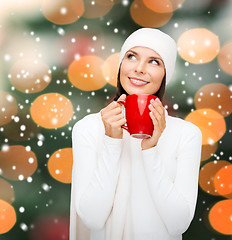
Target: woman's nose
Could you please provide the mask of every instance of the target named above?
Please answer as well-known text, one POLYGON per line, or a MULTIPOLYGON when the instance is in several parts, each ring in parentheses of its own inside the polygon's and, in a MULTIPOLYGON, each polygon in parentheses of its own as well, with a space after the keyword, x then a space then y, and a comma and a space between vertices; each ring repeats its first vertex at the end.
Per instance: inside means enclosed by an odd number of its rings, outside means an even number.
POLYGON ((135 71, 139 73, 145 73, 145 63, 141 61, 139 61, 136 66, 136 67, 135 71))

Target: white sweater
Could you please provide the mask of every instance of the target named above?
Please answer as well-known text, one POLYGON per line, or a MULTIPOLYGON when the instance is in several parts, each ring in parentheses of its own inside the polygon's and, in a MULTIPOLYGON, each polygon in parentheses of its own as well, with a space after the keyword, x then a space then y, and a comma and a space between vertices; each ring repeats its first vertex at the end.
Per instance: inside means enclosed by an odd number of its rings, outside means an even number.
MULTIPOLYGON (((127 131, 123 129, 123 139, 117 139, 106 136, 100 112, 88 115, 76 123, 73 129, 72 137, 73 141, 73 169, 72 192, 70 226, 70 240, 76 240, 76 224, 75 220, 76 212, 89 231, 89 239, 94 240, 106 240, 106 224, 114 204, 115 194, 117 191, 117 185, 121 169, 123 156, 131 162, 131 172, 129 177, 131 182, 125 222, 124 234, 122 239, 141 240, 178 240, 182 239, 182 235, 188 228, 193 218, 197 199, 199 169, 201 152, 202 136, 199 128, 191 123, 168 115, 166 110, 166 127, 159 140, 157 146, 144 150, 141 149, 141 139, 132 138, 127 131)), ((84 240, 83 236, 80 240, 84 240)))

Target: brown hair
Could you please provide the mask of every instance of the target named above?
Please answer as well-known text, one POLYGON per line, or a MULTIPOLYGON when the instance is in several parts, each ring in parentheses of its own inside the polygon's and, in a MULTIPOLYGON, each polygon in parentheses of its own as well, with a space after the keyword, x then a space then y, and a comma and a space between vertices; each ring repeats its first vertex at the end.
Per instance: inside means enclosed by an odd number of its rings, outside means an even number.
MULTIPOLYGON (((120 82, 120 67, 119 70, 117 78, 117 87, 116 94, 113 100, 116 101, 117 101, 119 97, 123 94, 129 95, 122 86, 120 82)), ((166 72, 165 74, 162 81, 161 85, 159 89, 156 93, 152 94, 153 95, 158 97, 161 101, 162 102, 164 96, 166 83, 166 72)))

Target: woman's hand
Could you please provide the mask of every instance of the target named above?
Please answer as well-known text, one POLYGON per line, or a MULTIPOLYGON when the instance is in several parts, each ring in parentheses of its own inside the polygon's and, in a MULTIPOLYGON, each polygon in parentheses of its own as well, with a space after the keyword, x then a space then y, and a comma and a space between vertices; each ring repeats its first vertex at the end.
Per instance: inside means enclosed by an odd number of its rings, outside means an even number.
POLYGON ((157 97, 156 100, 151 99, 151 103, 149 106, 150 111, 151 109, 150 116, 151 118, 154 126, 154 130, 152 135, 151 137, 147 139, 143 139, 141 143, 142 150, 148 149, 153 147, 157 145, 159 139, 166 126, 165 115, 165 110, 161 102, 157 97))
MULTIPOLYGON (((102 120, 105 128, 105 135, 106 135, 113 138, 122 138, 123 136, 123 131, 121 127, 123 125, 126 123, 126 120, 122 112, 122 109, 120 103, 118 103, 115 101, 114 101, 100 111, 101 113, 102 120)), ((126 94, 122 94, 119 98, 118 100, 125 100, 126 98, 126 94)))

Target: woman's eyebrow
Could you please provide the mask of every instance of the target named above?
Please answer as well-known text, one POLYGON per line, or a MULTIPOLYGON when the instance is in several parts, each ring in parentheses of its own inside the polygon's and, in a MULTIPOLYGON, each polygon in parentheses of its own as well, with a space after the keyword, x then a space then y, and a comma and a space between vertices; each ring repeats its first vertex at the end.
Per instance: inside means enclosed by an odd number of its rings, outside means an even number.
POLYGON ((135 55, 138 55, 138 53, 132 50, 129 50, 127 53, 131 52, 132 53, 135 55))
POLYGON ((163 62, 162 58, 154 56, 148 57, 151 59, 157 59, 163 62))
MULTIPOLYGON (((157 59, 161 61, 162 63, 163 61, 163 59, 159 57, 155 56, 151 56, 147 58, 152 59, 157 59)), ((138 53, 132 50, 128 50, 127 53, 133 53, 134 55, 138 55, 138 53)))

